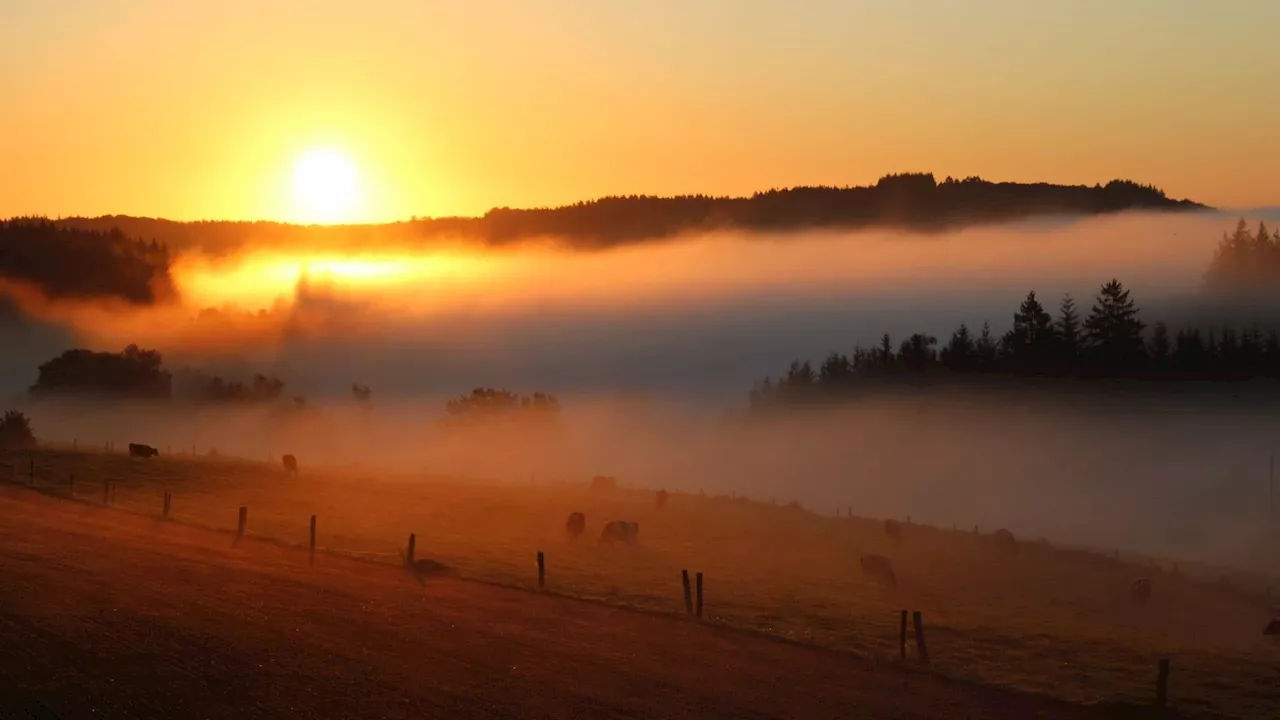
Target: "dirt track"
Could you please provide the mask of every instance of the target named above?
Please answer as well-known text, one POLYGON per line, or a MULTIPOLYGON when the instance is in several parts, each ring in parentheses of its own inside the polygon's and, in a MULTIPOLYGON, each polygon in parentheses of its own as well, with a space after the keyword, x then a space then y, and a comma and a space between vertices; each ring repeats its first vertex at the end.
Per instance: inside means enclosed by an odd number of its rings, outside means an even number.
POLYGON ((397 569, 324 556, 310 569, 304 552, 249 540, 234 548, 227 536, 44 497, 16 488, 0 487, 0 718, 140 717, 635 718, 681 717, 786 718, 1071 718, 1092 716, 1084 709, 718 629, 548 596, 452 580, 430 580, 425 590, 397 569))

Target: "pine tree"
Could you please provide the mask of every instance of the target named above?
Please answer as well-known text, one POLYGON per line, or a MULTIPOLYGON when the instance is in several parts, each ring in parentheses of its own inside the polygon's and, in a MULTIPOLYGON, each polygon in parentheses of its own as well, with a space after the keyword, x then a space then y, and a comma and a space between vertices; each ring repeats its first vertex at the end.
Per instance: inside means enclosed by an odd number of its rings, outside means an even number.
POLYGON ((943 365, 953 372, 964 372, 971 371, 975 364, 975 342, 966 324, 961 324, 951 337, 946 346, 942 349, 940 354, 943 365))
POLYGON ((1013 327, 1002 339, 1002 347, 1007 355, 1012 371, 1023 373, 1036 373, 1046 369, 1048 357, 1053 347, 1055 335, 1052 318, 1035 297, 1035 292, 1031 291, 1020 306, 1018 312, 1014 314, 1013 327))
POLYGON ((1163 322, 1159 322, 1154 326, 1149 351, 1153 368, 1158 371, 1163 371, 1167 369, 1172 349, 1167 325, 1163 322))
POLYGON ((1063 353, 1070 359, 1074 361, 1080 354, 1082 343, 1080 319, 1073 297, 1068 293, 1063 298, 1060 304, 1059 315, 1055 328, 1058 341, 1063 353))
POLYGON ((1083 322, 1088 348, 1099 368, 1106 372, 1120 372, 1136 369, 1145 359, 1145 345, 1142 335, 1146 325, 1137 318, 1138 310, 1128 291, 1116 278, 1102 286, 1088 318, 1083 322))
POLYGON ((887 370, 893 367, 894 359, 894 355, 890 335, 886 332, 882 337, 877 353, 878 359, 883 369, 887 370))
POLYGON ((988 372, 994 370, 997 363, 999 349, 996 342, 991 333, 989 323, 984 321, 980 335, 975 345, 975 358, 977 368, 981 371, 988 372))

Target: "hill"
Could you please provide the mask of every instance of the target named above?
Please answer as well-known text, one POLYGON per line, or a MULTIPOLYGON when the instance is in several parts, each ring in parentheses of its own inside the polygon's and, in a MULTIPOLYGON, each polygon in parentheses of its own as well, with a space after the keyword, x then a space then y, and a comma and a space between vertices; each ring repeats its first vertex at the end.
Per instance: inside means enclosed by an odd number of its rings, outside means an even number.
POLYGON ((1089 718, 1094 713, 1062 703, 700 625, 552 596, 453 580, 433 580, 422 588, 397 569, 326 556, 309 568, 306 552, 250 541, 230 547, 224 535, 59 501, 6 486, 0 489, 0 620, 6 636, 0 651, 0 714, 7 718, 107 717, 512 718, 659 718, 799 718, 880 717, 1089 718))
POLYGON ((573 249, 598 249, 670 237, 689 232, 714 230, 783 231, 816 228, 899 227, 920 230, 937 230, 977 223, 1014 220, 1046 215, 1092 215, 1129 210, 1168 211, 1206 209, 1191 200, 1173 200, 1156 188, 1121 179, 1090 187, 1034 183, 991 182, 976 177, 938 182, 930 172, 883 176, 875 185, 856 187, 799 187, 758 192, 749 197, 716 197, 701 195, 669 197, 641 196, 607 197, 560 207, 527 209, 495 208, 481 217, 428 218, 384 225, 323 227, 264 222, 211 221, 184 223, 158 219, 112 216, 58 220, 61 226, 103 231, 118 227, 129 236, 154 239, 174 249, 197 246, 210 251, 229 251, 244 245, 305 244, 308 248, 419 244, 451 240, 468 240, 498 246, 549 237, 573 249))
MULTIPOLYGON (((45 501, 31 510, 0 507, 0 546, 14 549, 0 567, 12 579, 14 566, 38 544, 61 559, 46 565, 43 584, 26 584, 28 595, 62 597, 76 586, 71 574, 84 571, 96 588, 114 573, 113 588, 145 588, 151 577, 192 578, 187 556, 204 563, 265 564, 232 583, 196 582, 187 601, 224 621, 220 643, 254 658, 293 651, 281 643, 304 642, 339 649, 354 672, 383 661, 429 668, 430 646, 444 646, 432 616, 459 623, 455 642, 465 646, 466 629, 500 626, 520 679, 531 664, 565 668, 545 691, 564 694, 563 677, 598 662, 630 678, 626 686, 691 688, 685 668, 697 667, 706 700, 719 709, 735 693, 764 681, 774 697, 753 717, 848 716, 844 703, 865 704, 872 716, 885 716, 879 700, 842 695, 865 686, 865 675, 838 680, 824 664, 795 656, 808 698, 830 703, 779 710, 797 699, 777 688, 796 682, 778 651, 720 634, 745 630, 836 650, 874 663, 878 685, 899 699, 902 684, 916 682, 897 668, 899 610, 922 611, 933 669, 953 678, 1084 703, 1150 703, 1157 658, 1172 658, 1177 710, 1209 717, 1276 717, 1274 651, 1260 634, 1269 614, 1264 580, 1246 574, 1222 578, 1215 572, 1022 540, 1013 556, 994 548, 990 528, 955 530, 903 523, 900 541, 886 537, 883 522, 851 517, 822 517, 798 507, 674 492, 660 510, 651 492, 638 489, 590 490, 586 482, 501 484, 436 477, 394 476, 368 468, 303 469, 295 479, 264 463, 171 455, 135 462, 118 453, 46 451, 3 458, 25 472, 34 466, 36 487, 65 498, 73 477, 80 508, 66 519, 45 501), (550 591, 660 615, 683 615, 680 570, 705 573, 707 633, 570 603, 467 591, 429 581, 426 595, 337 562, 341 554, 394 565, 410 532, 416 533, 417 555, 441 562, 468 578, 530 589, 536 587, 535 553, 544 550, 550 591), (249 537, 306 547, 309 516, 317 515, 318 579, 309 579, 304 559, 271 548, 226 550, 231 539, 170 549, 193 526, 229 531, 236 527, 238 506, 247 506, 249 537), (129 542, 116 543, 109 528, 126 520, 98 519, 104 478, 117 483, 114 506, 137 514, 129 542), (862 552, 891 556, 898 587, 880 587, 857 571, 862 552), (606 519, 639 521, 639 543, 631 548, 594 542, 606 519), (573 544, 564 537, 565 517, 573 510, 586 513, 588 538, 573 544), (1136 608, 1127 591, 1136 576, 1150 577, 1154 590, 1149 606, 1136 608), (257 604, 264 593, 277 593, 274 574, 302 589, 277 603, 257 604), (347 644, 354 637, 386 638, 353 658, 347 644), (173 524, 158 523, 164 491, 172 493, 173 524), (228 619, 243 611, 248 616, 242 633, 228 619), (61 532, 83 536, 64 548, 61 532), (58 571, 63 564, 105 569, 58 571), (340 633, 347 622, 367 632, 340 633)), ((116 607, 147 607, 152 593, 180 605, 183 583, 164 581, 146 593, 115 590, 106 599, 116 607)), ((903 705, 903 715, 1000 717, 998 709, 960 706, 952 713, 903 705)), ((489 629, 475 641, 488 673, 503 647, 489 629)), ((16 599, 23 582, 10 579, 4 591, 16 599)), ((684 713, 636 706, 639 715, 684 713)), ((912 648, 905 663, 918 665, 912 648)))

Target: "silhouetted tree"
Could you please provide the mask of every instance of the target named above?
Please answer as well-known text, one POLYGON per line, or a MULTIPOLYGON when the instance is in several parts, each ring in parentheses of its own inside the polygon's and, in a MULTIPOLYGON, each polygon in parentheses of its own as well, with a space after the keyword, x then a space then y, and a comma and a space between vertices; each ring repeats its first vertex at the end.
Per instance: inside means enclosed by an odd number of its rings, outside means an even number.
POLYGON ((129 345, 122 353, 96 352, 85 349, 68 350, 57 357, 39 366, 37 380, 30 390, 31 394, 84 394, 144 398, 169 398, 171 393, 171 374, 162 368, 161 355, 153 350, 141 350, 135 345, 129 345))
POLYGON ((947 344, 940 352, 941 363, 949 370, 953 372, 969 372, 975 369, 977 365, 977 357, 976 344, 966 324, 961 324, 951 337, 947 344))
POLYGON ((935 337, 917 333, 901 343, 897 357, 897 364, 905 370, 917 374, 926 372, 937 363, 937 352, 933 349, 937 342, 935 337))
POLYGON ((997 369, 999 350, 997 343, 991 332, 989 323, 984 321, 982 329, 978 339, 975 344, 975 357, 977 369, 982 372, 991 372, 997 369))
POLYGON ((1001 347, 1004 352, 1010 369, 1014 372, 1024 374, 1037 374, 1048 369, 1049 360, 1055 348, 1055 336, 1052 318, 1035 297, 1035 292, 1031 291, 1013 316, 1013 328, 1002 338, 1001 347))
POLYGON ((1060 304, 1059 315, 1055 327, 1061 357, 1067 367, 1074 365, 1082 350, 1082 339, 1081 326, 1074 299, 1070 294, 1065 294, 1060 304))
POLYGON ((1146 325, 1137 319, 1138 310, 1129 293, 1118 280, 1114 279, 1102 286, 1084 326, 1088 352, 1092 354, 1098 368, 1106 372, 1125 372, 1140 368, 1145 358, 1145 345, 1142 335, 1146 325))
POLYGON ((537 392, 530 396, 521 395, 507 390, 481 387, 473 389, 471 393, 449 400, 445 407, 445 424, 454 426, 467 425, 479 425, 496 422, 550 422, 558 419, 561 407, 558 400, 553 395, 537 392))
POLYGON ((22 412, 11 410, 5 412, 0 422, 0 450, 8 451, 33 449, 36 445, 36 439, 31 427, 29 418, 22 412))

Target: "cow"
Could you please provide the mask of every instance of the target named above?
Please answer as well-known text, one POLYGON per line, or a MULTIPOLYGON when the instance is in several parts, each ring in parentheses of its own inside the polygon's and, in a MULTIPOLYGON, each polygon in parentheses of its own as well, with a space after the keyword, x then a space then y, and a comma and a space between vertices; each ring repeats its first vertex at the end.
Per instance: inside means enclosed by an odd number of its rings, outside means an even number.
POLYGON ((291 454, 285 454, 282 458, 283 466, 287 474, 296 475, 297 473, 297 461, 295 456, 291 454))
POLYGON ((616 478, 611 476, 598 475, 592 478, 591 487, 594 490, 612 490, 616 488, 616 478))
POLYGON ((1017 542, 1013 534, 1006 529, 999 529, 992 534, 992 539, 996 547, 1001 550, 1010 554, 1016 554, 1018 549, 1017 542))
POLYGON ((585 532, 585 515, 580 512, 572 512, 568 518, 565 527, 566 533, 570 540, 575 540, 585 532))
POLYGON ((887 519, 884 524, 884 528, 886 536, 895 541, 901 541, 901 524, 892 519, 887 519))
POLYGON ((620 542, 628 544, 634 544, 638 538, 638 523, 625 521, 610 521, 605 525, 599 538, 599 542, 605 543, 620 542))
POLYGON ((1145 606, 1151 597, 1152 589, 1151 580, 1147 577, 1138 577, 1133 580, 1130 586, 1129 593, 1134 602, 1140 606, 1145 606))
POLYGON ((148 445, 142 444, 130 443, 128 447, 130 458, 138 457, 145 458, 156 457, 160 454, 157 449, 148 445))
POLYGON ((891 587, 897 587, 897 582, 891 560, 887 557, 880 555, 862 555, 860 562, 863 576, 875 582, 891 587))
POLYGON ((1272 620, 1263 628, 1263 636, 1280 637, 1280 617, 1272 620))
POLYGON ((409 560, 404 550, 399 550, 405 568, 414 580, 425 587, 425 579, 429 577, 447 577, 456 574, 453 569, 437 561, 429 559, 417 559, 409 560))
POLYGON ((665 505, 668 499, 668 492, 664 489, 660 489, 656 494, 656 502, 657 508, 662 509, 665 505))

